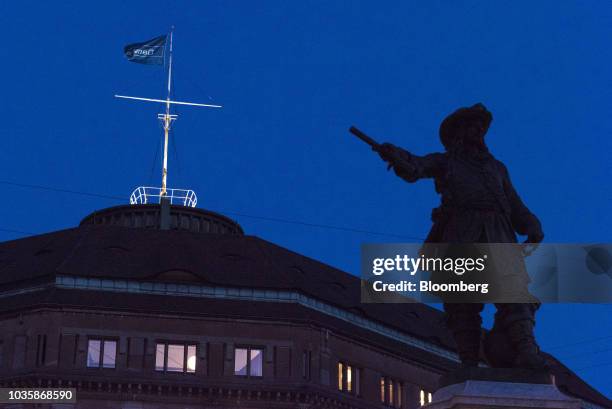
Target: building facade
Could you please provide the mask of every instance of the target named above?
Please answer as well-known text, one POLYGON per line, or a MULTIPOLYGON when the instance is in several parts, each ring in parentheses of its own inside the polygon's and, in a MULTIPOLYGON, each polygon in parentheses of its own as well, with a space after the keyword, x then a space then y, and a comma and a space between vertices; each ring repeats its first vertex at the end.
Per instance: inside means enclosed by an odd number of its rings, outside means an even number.
MULTIPOLYGON (((441 375, 458 367, 458 359, 440 311, 421 304, 360 304, 360 279, 251 235, 245 235, 239 225, 224 216, 199 209, 171 207, 166 228, 160 224, 162 210, 157 204, 108 208, 86 217, 79 227, 0 244, 0 387, 60 387, 76 389, 77 403, 41 404, 37 407, 112 409, 245 407, 250 408, 418 408, 428 403, 441 375)), ((583 400, 585 408, 611 407, 608 400, 551 357, 559 389, 583 400)), ((17 403, 5 407, 32 407, 17 403)))

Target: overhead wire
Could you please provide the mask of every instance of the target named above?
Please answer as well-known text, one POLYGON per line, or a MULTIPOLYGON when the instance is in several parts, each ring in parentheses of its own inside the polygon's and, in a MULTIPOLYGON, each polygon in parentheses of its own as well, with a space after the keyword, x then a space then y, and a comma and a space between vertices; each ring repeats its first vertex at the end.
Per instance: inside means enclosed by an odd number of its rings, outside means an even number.
MULTIPOLYGON (((345 226, 340 226, 296 220, 292 220, 281 218, 250 214, 222 209, 210 209, 219 213, 241 217, 261 220, 279 223, 290 224, 325 229, 348 232, 381 236, 392 237, 410 240, 422 241, 424 238, 409 235, 405 235, 385 232, 381 232, 345 226)), ((58 188, 36 184, 31 184, 0 180, 0 184, 26 188, 45 190, 60 193, 72 194, 90 197, 100 198, 117 201, 125 202, 125 197, 119 196, 80 191, 71 189, 58 188)))

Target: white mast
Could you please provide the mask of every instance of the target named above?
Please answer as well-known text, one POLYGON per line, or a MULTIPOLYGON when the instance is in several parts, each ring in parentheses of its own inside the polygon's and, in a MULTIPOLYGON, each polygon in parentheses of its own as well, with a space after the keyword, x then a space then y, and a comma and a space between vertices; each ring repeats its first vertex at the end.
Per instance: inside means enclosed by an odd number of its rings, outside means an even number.
POLYGON ((170 113, 170 105, 171 83, 172 70, 173 34, 174 26, 172 26, 170 33, 169 62, 166 107, 166 112, 163 116, 164 132, 164 151, 162 173, 161 197, 167 196, 167 166, 168 144, 169 133, 171 121, 176 118, 176 115, 173 119, 170 113))
MULTIPOLYGON (((148 203, 148 196, 158 196, 160 199, 168 196, 167 178, 168 172, 168 155, 169 133, 172 121, 177 120, 177 114, 171 114, 171 104, 205 107, 212 108, 221 108, 221 105, 204 104, 171 100, 172 67, 173 49, 173 35, 174 27, 172 25, 169 36, 169 58, 167 88, 167 97, 165 100, 121 95, 114 95, 117 98, 163 103, 167 106, 164 114, 158 114, 158 118, 162 121, 164 132, 164 144, 161 189, 142 187, 137 188, 132 195, 130 200, 133 204, 138 203, 148 203), (154 191, 159 191, 159 193, 154 193, 154 191)), ((195 207, 195 194, 191 191, 180 190, 186 194, 184 198, 181 194, 181 199, 187 206, 189 202, 195 207), (194 199, 188 199, 191 195, 194 199)), ((171 189, 174 191, 179 189, 171 189)))

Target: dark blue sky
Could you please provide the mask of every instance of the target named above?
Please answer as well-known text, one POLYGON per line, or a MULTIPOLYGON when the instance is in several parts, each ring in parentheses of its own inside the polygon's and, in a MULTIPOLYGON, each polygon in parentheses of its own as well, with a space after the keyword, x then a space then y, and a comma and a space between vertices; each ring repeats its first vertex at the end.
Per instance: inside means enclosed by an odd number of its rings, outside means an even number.
MULTIPOLYGON (((283 1, 103 2, 98 7, 77 2, 1 2, 0 7, 4 57, 0 70, 3 92, 0 160, 1 180, 126 197, 136 185, 159 185, 159 161, 153 162, 161 137, 156 115, 162 109, 152 104, 114 100, 113 93, 164 98, 164 73, 161 68, 128 63, 122 56, 123 44, 153 38, 175 24, 176 99, 222 103, 224 110, 181 108, 175 128, 175 149, 171 149, 169 186, 197 190, 200 207, 221 211, 323 224, 422 238, 428 231, 430 209, 438 203, 431 181, 408 185, 393 176, 367 147, 347 134, 347 128, 354 123, 377 138, 399 144, 418 154, 441 150, 436 131, 442 118, 456 107, 483 101, 495 115, 487 140, 493 153, 508 165, 515 185, 531 209, 542 219, 547 242, 610 242, 612 189, 610 160, 612 125, 610 113, 612 48, 612 3, 603 1, 579 2, 468 1, 459 2, 283 1)), ((545 305, 539 314, 538 335, 540 342, 598 389, 612 396, 612 307, 608 305, 545 305)), ((70 227, 91 211, 120 202, 3 185, 2 215, 0 228, 40 233, 70 227)), ((397 237, 323 229, 235 216, 248 232, 356 274, 360 243, 398 241, 397 237)), ((0 241, 24 236, 0 230, 0 241)))

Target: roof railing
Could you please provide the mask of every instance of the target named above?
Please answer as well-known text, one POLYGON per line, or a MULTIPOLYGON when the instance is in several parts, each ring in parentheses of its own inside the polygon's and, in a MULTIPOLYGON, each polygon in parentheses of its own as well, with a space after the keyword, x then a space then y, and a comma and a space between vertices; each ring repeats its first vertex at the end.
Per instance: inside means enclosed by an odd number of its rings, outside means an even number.
POLYGON ((171 205, 181 205, 187 207, 196 207, 197 201, 197 196, 193 190, 179 189, 166 189, 166 194, 162 196, 162 188, 141 186, 135 189, 130 196, 130 205, 145 204, 156 204, 160 203, 162 197, 165 197, 169 199, 171 205))

